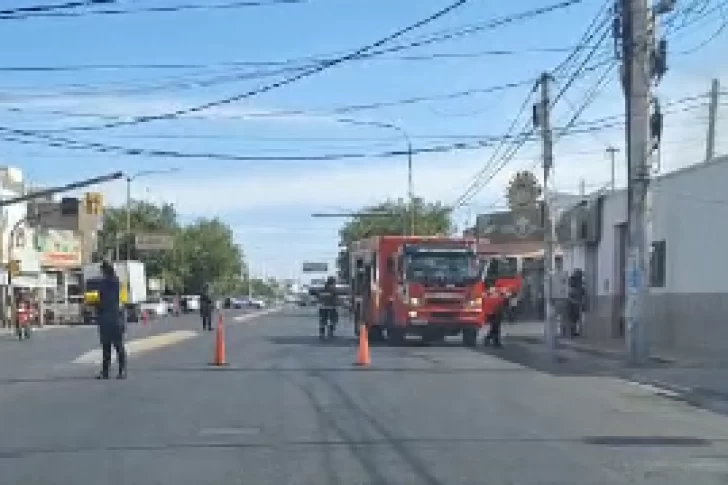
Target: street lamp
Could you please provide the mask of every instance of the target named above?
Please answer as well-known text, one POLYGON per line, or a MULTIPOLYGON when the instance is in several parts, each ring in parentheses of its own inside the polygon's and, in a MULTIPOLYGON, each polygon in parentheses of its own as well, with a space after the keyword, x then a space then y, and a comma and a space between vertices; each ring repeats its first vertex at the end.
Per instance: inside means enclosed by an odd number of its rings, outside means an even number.
POLYGON ((345 118, 337 118, 336 121, 349 124, 375 127, 397 131, 404 139, 407 145, 408 162, 407 166, 408 174, 408 196, 410 208, 410 212, 409 231, 412 236, 415 232, 415 216, 413 178, 413 171, 412 158, 413 152, 411 140, 407 132, 399 126, 388 122, 370 121, 360 120, 345 118))
POLYGON ((150 170, 144 170, 131 174, 126 174, 125 178, 127 186, 126 189, 126 236, 127 240, 126 251, 126 259, 129 260, 131 256, 131 196, 131 182, 141 177, 179 172, 180 168, 168 168, 170 169, 150 170))

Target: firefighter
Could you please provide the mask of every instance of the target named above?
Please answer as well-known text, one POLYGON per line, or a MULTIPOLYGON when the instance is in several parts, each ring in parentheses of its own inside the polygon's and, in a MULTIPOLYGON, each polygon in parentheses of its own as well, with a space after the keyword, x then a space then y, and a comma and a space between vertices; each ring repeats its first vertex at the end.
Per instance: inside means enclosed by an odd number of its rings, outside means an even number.
POLYGON ((206 284, 203 289, 202 293, 200 296, 200 312, 202 320, 203 327, 203 331, 205 330, 212 331, 212 319, 213 307, 214 307, 212 299, 210 295, 210 290, 209 285, 206 284))
POLYGON ((325 337, 328 323, 328 336, 332 338, 338 321, 338 312, 337 307, 338 305, 336 287, 336 280, 332 275, 326 281, 323 289, 319 295, 320 306, 319 311, 319 337, 323 339, 325 337))
MULTIPOLYGON (((499 312, 494 314, 490 320, 489 330, 484 339, 484 346, 492 343, 494 347, 498 348, 502 348, 501 339, 501 328, 503 316, 503 312, 499 312)), ((507 304, 507 298, 505 304, 507 304)))
POLYGON ((124 342, 125 323, 122 318, 121 305, 121 285, 112 265, 108 261, 104 261, 101 265, 102 278, 99 287, 98 318, 99 334, 102 347, 102 368, 96 379, 108 379, 111 360, 111 346, 115 348, 119 367, 117 378, 122 379, 126 378, 126 352, 124 342))
POLYGON ((586 306, 586 290, 584 282, 583 273, 581 269, 577 268, 572 273, 569 278, 568 298, 567 309, 567 314, 569 325, 569 334, 573 337, 581 335, 582 327, 581 322, 586 306))

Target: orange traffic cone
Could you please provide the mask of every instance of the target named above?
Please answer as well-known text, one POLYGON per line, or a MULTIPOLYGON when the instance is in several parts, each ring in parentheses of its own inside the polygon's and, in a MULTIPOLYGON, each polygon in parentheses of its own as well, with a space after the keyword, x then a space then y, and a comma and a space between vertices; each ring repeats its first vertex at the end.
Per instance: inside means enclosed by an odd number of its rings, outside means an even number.
POLYGON ((369 347, 368 342, 368 328, 366 324, 360 324, 359 346, 356 364, 357 366, 368 367, 371 363, 371 359, 369 347))
POLYGON ((226 360, 225 341, 224 323, 223 320, 222 315, 219 315, 216 331, 216 337, 214 359, 212 365, 217 366, 226 366, 227 364, 226 360))

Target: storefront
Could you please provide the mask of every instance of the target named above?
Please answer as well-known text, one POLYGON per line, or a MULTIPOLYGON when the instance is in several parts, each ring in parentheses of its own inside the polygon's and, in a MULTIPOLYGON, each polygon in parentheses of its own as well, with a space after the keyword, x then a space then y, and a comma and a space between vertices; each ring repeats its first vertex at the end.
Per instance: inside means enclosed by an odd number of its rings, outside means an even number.
POLYGON ((44 228, 39 230, 37 241, 40 257, 40 263, 42 270, 54 283, 52 288, 47 291, 45 296, 47 301, 58 302, 66 301, 72 296, 80 291, 79 285, 82 262, 82 245, 81 240, 76 231, 59 229, 50 229, 44 228))

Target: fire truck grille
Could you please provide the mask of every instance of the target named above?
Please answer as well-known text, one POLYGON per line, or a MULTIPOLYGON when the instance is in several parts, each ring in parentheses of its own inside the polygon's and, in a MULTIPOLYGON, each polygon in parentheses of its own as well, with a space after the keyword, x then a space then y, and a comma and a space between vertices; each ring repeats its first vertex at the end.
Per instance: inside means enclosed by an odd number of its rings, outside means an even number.
POLYGON ((441 319, 454 319, 458 317, 458 313, 456 312, 438 311, 434 311, 431 315, 436 318, 441 319))
POLYGON ((428 304, 451 307, 458 307, 462 306, 463 302, 462 298, 428 298, 427 301, 428 304))

